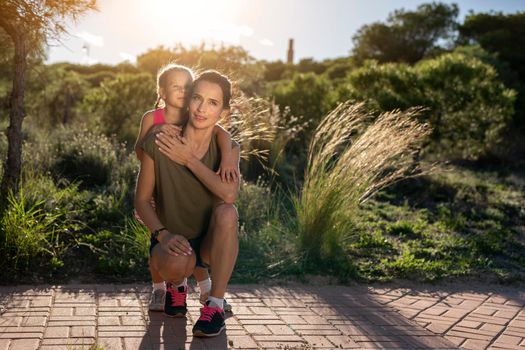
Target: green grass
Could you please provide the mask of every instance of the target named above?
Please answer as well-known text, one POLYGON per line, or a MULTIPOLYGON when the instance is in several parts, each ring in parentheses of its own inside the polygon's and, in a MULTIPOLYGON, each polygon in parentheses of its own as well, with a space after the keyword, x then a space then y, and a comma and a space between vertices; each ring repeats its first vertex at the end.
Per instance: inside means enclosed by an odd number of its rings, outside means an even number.
POLYGON ((446 174, 435 175, 419 180, 412 180, 383 192, 363 207, 360 227, 364 236, 348 247, 348 253, 357 255, 360 277, 366 280, 390 280, 398 278, 429 281, 452 277, 467 276, 503 282, 525 279, 525 240, 523 226, 525 215, 523 208, 525 197, 522 185, 514 185, 496 174, 456 167, 446 174), (446 187, 453 195, 441 197, 439 192, 446 187))

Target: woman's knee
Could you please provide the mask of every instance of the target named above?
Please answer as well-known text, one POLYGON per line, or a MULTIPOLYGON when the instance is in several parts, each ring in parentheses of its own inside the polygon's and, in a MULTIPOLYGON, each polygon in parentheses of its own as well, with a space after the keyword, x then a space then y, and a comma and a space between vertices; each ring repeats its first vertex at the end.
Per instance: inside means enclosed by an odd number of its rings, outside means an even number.
POLYGON ((238 224, 238 214, 237 210, 234 205, 230 204, 223 203, 215 207, 213 212, 214 216, 214 224, 221 227, 226 226, 236 229, 238 224))
POLYGON ((162 251, 159 246, 159 249, 154 249, 152 256, 152 265, 159 273, 162 278, 166 280, 174 280, 181 279, 190 275, 194 265, 195 265, 195 257, 193 253, 191 256, 174 256, 162 251))

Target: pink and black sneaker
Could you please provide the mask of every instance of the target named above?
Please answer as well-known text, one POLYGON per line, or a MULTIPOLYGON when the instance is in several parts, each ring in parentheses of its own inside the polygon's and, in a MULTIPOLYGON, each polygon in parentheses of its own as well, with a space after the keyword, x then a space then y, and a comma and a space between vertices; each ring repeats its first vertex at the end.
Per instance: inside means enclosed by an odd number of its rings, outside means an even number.
POLYGON ((177 288, 174 287, 172 283, 167 283, 166 293, 165 298, 164 312, 167 316, 172 317, 185 317, 187 310, 186 298, 187 296, 187 286, 180 286, 177 288))
POLYGON ((196 323, 193 328, 193 336, 200 337, 211 337, 219 335, 225 328, 225 317, 223 308, 209 306, 211 305, 209 299, 204 306, 200 309, 201 315, 196 323))

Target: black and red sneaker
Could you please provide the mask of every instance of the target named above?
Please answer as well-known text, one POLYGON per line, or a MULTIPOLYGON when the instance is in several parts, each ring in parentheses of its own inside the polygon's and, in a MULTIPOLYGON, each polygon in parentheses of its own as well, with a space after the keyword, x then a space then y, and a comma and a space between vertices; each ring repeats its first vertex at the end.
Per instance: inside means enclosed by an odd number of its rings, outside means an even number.
POLYGON ((201 315, 196 323, 193 328, 193 336, 200 337, 211 337, 219 335, 225 328, 225 318, 224 309, 217 307, 210 307, 210 301, 208 300, 204 306, 200 310, 201 315))
POLYGON ((187 297, 187 286, 180 286, 176 289, 171 283, 167 283, 166 293, 165 298, 164 312, 167 316, 172 317, 183 317, 186 315, 187 311, 186 297, 187 297))

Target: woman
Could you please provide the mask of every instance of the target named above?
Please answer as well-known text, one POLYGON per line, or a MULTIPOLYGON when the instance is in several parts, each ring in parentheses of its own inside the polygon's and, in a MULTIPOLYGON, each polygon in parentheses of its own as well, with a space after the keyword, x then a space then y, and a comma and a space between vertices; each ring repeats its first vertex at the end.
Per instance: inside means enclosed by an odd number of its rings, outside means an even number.
MULTIPOLYGON (((215 71, 205 71, 195 80, 189 103, 189 120, 184 128, 182 137, 173 137, 161 132, 157 134, 151 133, 145 137, 142 147, 145 153, 138 178, 135 199, 135 207, 146 225, 152 233, 151 261, 164 280, 168 282, 164 311, 168 316, 181 317, 187 313, 186 303, 187 289, 185 278, 191 275, 197 262, 201 261, 211 267, 212 288, 209 297, 193 330, 194 336, 215 336, 225 328, 223 306, 225 290, 238 254, 237 225, 237 213, 233 203, 237 196, 238 182, 222 182, 216 172, 220 163, 220 155, 213 129, 220 119, 228 115, 231 96, 231 84, 228 78, 215 71), (149 205, 152 195, 157 205, 156 211, 149 205)), ((232 152, 238 168, 240 154, 238 145, 232 142, 232 152)))

